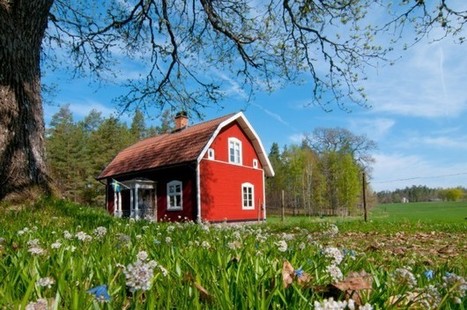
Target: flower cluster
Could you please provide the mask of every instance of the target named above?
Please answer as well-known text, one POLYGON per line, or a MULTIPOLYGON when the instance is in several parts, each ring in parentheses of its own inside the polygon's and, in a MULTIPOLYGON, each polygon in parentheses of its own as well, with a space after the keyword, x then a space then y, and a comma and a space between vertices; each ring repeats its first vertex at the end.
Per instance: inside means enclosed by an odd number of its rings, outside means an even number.
POLYGON ((324 255, 332 260, 332 264, 337 265, 339 265, 342 261, 344 257, 342 253, 338 248, 332 247, 328 247, 324 249, 323 252, 324 255))
POLYGON ((446 273, 446 274, 443 278, 443 287, 447 288, 451 293, 451 295, 455 303, 460 304, 462 303, 462 299, 466 296, 467 287, 467 283, 465 279, 464 278, 453 273, 446 273))
POLYGON ((41 278, 36 281, 36 285, 41 286, 39 287, 44 287, 51 288, 55 281, 53 278, 49 277, 43 277, 45 278, 41 278))
POLYGON ((28 252, 34 255, 45 255, 46 253, 46 252, 40 245, 40 243, 38 239, 28 240, 27 244, 29 248, 28 247, 28 252))
MULTIPOLYGON (((331 297, 328 299, 326 299, 320 302, 315 300, 314 305, 314 309, 317 310, 343 310, 347 309, 352 310, 357 309, 355 303, 356 302, 352 299, 341 301, 336 301, 331 297)), ((372 310, 373 308, 370 304, 366 304, 364 305, 359 307, 358 309, 363 310, 372 310)))
POLYGON ((281 240, 275 243, 277 246, 279 251, 282 252, 286 252, 288 248, 287 242, 285 240, 281 240))
POLYGON ((51 244, 51 248, 54 249, 59 249, 62 245, 62 244, 58 239, 57 241, 51 244))
POLYGON ((137 259, 134 264, 130 264, 125 268, 124 273, 126 277, 126 284, 131 291, 141 290, 146 291, 150 289, 154 272, 154 268, 158 265, 154 260, 147 261, 148 255, 146 251, 142 251, 137 254, 137 259))
POLYGON ((399 268, 394 271, 393 276, 393 281, 399 285, 405 286, 410 289, 414 288, 417 284, 416 278, 412 272, 410 267, 406 267, 404 268, 399 268))
POLYGON ((45 310, 52 309, 52 307, 49 307, 48 301, 44 298, 40 298, 35 302, 31 302, 27 305, 25 309, 28 310, 45 310))
POLYGON ((331 264, 326 267, 326 270, 329 275, 333 281, 334 283, 343 279, 343 274, 341 270, 338 265, 340 265, 343 260, 344 257, 342 253, 338 248, 332 247, 326 247, 323 251, 322 249, 322 254, 327 258, 331 260, 331 264))
POLYGON ((77 233, 76 233, 75 237, 80 241, 90 241, 92 240, 92 236, 91 236, 86 233, 82 231, 81 231, 77 233))
POLYGON ((96 238, 101 239, 107 234, 107 228, 102 226, 100 226, 95 229, 94 230, 93 232, 96 237, 96 238))

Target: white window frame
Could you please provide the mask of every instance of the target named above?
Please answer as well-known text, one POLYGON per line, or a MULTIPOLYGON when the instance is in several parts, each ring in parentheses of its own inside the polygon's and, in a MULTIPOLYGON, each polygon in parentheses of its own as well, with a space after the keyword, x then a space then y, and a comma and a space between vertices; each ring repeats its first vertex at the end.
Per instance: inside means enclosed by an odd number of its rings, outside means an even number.
POLYGON ((239 139, 232 137, 228 139, 228 159, 229 163, 237 164, 238 165, 242 165, 242 143, 239 139))
POLYGON ((254 200, 255 200, 254 193, 254 185, 250 183, 246 182, 248 183, 242 183, 241 189, 241 193, 242 209, 245 210, 253 210, 255 209, 255 205, 254 200))
POLYGON ((256 168, 257 170, 258 166, 258 160, 257 159, 253 159, 253 168, 256 168))
POLYGON ((215 159, 215 153, 214 149, 210 148, 208 150, 208 159, 213 160, 215 159))
POLYGON ((173 180, 173 181, 167 183, 167 210, 170 211, 179 211, 183 209, 183 186, 182 182, 177 180, 173 180), (179 199, 180 205, 176 205, 172 204, 172 202, 171 198, 174 197, 175 201, 177 201, 176 197, 178 197, 179 195, 179 199), (173 185, 176 189, 178 185, 180 190, 179 192, 176 191, 173 193, 170 192, 170 189, 173 185))

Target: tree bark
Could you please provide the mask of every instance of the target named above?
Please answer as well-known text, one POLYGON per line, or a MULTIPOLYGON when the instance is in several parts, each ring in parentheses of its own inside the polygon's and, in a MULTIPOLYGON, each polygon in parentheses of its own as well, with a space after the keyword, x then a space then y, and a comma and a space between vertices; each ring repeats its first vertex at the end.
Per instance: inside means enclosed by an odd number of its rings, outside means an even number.
POLYGON ((41 46, 47 24, 49 10, 54 0, 0 0, 0 200, 11 200, 23 201, 30 198, 35 198, 39 194, 51 192, 50 180, 48 176, 45 160, 44 135, 45 131, 41 95, 40 66, 41 46))

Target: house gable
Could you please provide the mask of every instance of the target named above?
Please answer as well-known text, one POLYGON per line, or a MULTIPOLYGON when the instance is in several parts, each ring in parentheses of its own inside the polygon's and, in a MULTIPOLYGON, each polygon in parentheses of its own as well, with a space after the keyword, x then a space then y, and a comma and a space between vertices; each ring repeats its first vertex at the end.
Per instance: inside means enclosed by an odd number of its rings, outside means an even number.
MULTIPOLYGON (((215 159, 220 158, 224 161, 228 161, 228 154, 223 154, 223 152, 228 152, 228 142, 225 142, 225 148, 220 145, 218 140, 226 138, 225 132, 228 132, 227 137, 235 137, 240 140, 244 143, 251 146, 255 153, 259 168, 265 170, 265 176, 269 177, 273 177, 275 173, 259 137, 242 112, 239 112, 220 123, 216 130, 198 157, 198 163, 204 158, 209 157, 209 149, 214 150, 215 155, 215 159), (219 150, 222 154, 216 154, 219 150)), ((247 155, 247 156, 242 163, 246 166, 253 166, 253 160, 252 153, 242 149, 243 153, 247 155)))

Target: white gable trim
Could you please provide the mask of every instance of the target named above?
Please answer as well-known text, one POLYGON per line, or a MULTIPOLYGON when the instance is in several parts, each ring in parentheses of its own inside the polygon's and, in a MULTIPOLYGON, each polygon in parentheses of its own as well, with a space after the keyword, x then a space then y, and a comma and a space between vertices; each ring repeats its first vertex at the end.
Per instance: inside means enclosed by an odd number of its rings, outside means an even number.
POLYGON ((239 125, 243 130, 251 142, 258 156, 261 163, 266 176, 273 177, 275 173, 259 137, 243 113, 239 112, 221 123, 218 126, 211 137, 208 142, 204 147, 197 159, 197 163, 199 164, 206 154, 206 153, 222 129, 233 122, 238 121, 239 125))

